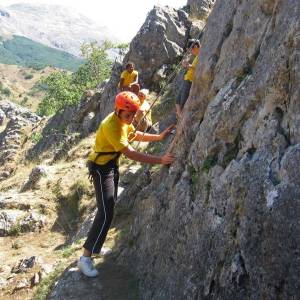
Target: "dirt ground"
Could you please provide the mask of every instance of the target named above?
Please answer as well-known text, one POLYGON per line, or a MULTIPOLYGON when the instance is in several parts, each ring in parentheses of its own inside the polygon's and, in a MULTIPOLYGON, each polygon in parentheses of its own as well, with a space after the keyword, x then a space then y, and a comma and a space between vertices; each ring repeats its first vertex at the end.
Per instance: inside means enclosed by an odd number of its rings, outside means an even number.
POLYGON ((40 231, 32 232, 18 232, 13 236, 0 237, 0 299, 10 300, 45 299, 51 290, 52 291, 50 299, 81 299, 88 294, 88 299, 138 299, 137 282, 126 267, 118 265, 116 258, 122 246, 122 240, 125 232, 129 230, 131 220, 128 214, 117 213, 112 227, 109 232, 105 245, 113 250, 112 254, 107 257, 99 257, 94 260, 101 275, 95 279, 84 278, 76 267, 76 262, 82 251, 82 246, 84 238, 72 244, 71 238, 87 215, 96 208, 94 196, 94 190, 92 184, 88 181, 85 163, 87 151, 95 137, 92 135, 81 142, 72 149, 67 157, 53 164, 49 159, 38 163, 46 168, 46 173, 34 190, 20 193, 22 185, 27 180, 31 170, 35 166, 34 162, 19 166, 14 175, 0 184, 0 199, 8 199, 7 209, 24 209, 22 204, 26 203, 34 210, 45 216, 47 223, 40 231), (12 273, 11 270, 20 260, 36 256, 38 262, 36 266, 29 269, 24 273, 12 273), (32 278, 41 271, 43 265, 50 266, 51 271, 36 285, 31 284, 32 278), (7 284, 1 287, 1 277, 7 284), (22 281, 27 280, 27 286, 22 287, 22 281), (67 284, 71 287, 67 289, 60 288, 67 284))

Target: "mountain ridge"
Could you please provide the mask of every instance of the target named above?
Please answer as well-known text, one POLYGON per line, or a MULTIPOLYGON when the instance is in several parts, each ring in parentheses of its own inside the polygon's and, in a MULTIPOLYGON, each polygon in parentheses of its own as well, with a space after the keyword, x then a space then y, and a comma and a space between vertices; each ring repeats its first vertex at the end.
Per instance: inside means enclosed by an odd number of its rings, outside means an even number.
POLYGON ((76 56, 80 56, 80 47, 82 43, 94 41, 101 43, 106 40, 114 42, 118 42, 118 40, 105 26, 101 26, 82 14, 64 6, 59 5, 39 4, 14 4, 6 7, 0 6, 0 36, 7 37, 14 35, 23 36, 51 47, 68 52, 76 56))
POLYGON ((31 40, 25 37, 13 35, 11 39, 3 40, 0 39, 0 63, 6 64, 15 65, 26 67, 34 67, 32 68, 40 69, 50 65, 55 67, 72 71, 75 71, 84 60, 78 58, 71 54, 64 51, 49 47, 45 45, 31 40))

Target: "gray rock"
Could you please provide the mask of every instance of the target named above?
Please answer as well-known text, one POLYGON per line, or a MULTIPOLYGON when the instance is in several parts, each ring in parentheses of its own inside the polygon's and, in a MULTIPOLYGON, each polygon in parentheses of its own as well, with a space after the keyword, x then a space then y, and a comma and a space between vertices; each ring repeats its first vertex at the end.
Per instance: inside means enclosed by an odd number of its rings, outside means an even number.
POLYGON ((6 118, 6 116, 3 110, 1 108, 0 111, 0 126, 2 126, 6 118))
POLYGON ((191 38, 200 39, 202 35, 203 31, 205 27, 206 21, 198 20, 191 22, 191 26, 190 29, 189 34, 191 38))
POLYGON ((149 13, 145 22, 137 34, 131 42, 129 51, 125 57, 124 62, 133 61, 136 65, 137 70, 140 71, 140 81, 142 85, 149 86, 153 85, 153 77, 157 70, 165 64, 171 64, 175 63, 179 56, 183 54, 188 35, 188 29, 190 24, 187 18, 187 14, 183 11, 178 11, 169 7, 154 7, 149 13))
POLYGON ((37 273, 35 273, 31 279, 30 281, 31 283, 31 287, 38 285, 42 279, 41 273, 39 272, 37 273))
POLYGON ((19 193, 19 191, 15 190, 12 190, 4 192, 0 192, 0 209, 11 210, 19 210, 28 211, 34 209, 38 209, 45 205, 42 199, 33 192, 29 191, 25 193, 19 193))
POLYGON ((41 117, 40 117, 26 108, 9 101, 3 101, 5 100, 1 101, 0 102, 0 108, 5 114, 7 118, 11 118, 19 116, 26 120, 27 120, 30 122, 35 123, 41 120, 41 117))
POLYGON ((294 184, 297 186, 300 186, 300 168, 297 166, 300 166, 300 144, 296 144, 296 145, 290 147, 285 153, 285 154, 282 159, 281 162, 280 174, 283 181, 294 184))
POLYGON ((31 213, 24 218, 25 219, 20 220, 20 225, 22 232, 32 232, 39 231, 44 227, 46 223, 46 219, 45 216, 43 216, 35 212, 31 212, 31 213))
POLYGON ((34 167, 31 172, 28 180, 24 185, 22 188, 22 190, 23 192, 28 190, 36 188, 36 187, 38 183, 42 177, 48 175, 44 166, 39 165, 35 167, 34 167))
POLYGON ((24 212, 17 210, 1 210, 0 213, 0 236, 4 236, 8 235, 13 227, 14 226, 17 224, 17 220, 22 216, 24 216, 24 212))
POLYGON ((189 16, 192 18, 202 19, 206 19, 210 13, 216 1, 214 0, 188 0, 187 3, 187 4, 189 7, 189 16))
POLYGON ((123 192, 129 203, 134 219, 129 237, 134 243, 123 252, 122 259, 130 263, 140 280, 140 289, 143 299, 297 299, 299 292, 299 229, 300 210, 299 153, 300 134, 299 117, 300 108, 299 95, 300 66, 299 53, 299 22, 300 8, 296 0, 278 1, 250 1, 217 1, 207 23, 202 40, 203 47, 188 101, 184 109, 183 118, 177 127, 175 138, 168 150, 176 156, 176 162, 169 168, 163 168, 147 181, 138 174, 136 181, 123 192))
POLYGON ((72 239, 72 243, 74 243, 79 240, 87 236, 88 233, 91 227, 95 217, 97 211, 95 209, 95 211, 87 216, 81 225, 79 229, 72 239))
POLYGON ((18 291, 23 289, 30 288, 31 285, 29 280, 25 278, 23 278, 19 280, 16 284, 15 288, 14 288, 12 293, 14 294, 14 293, 18 292, 18 291))
POLYGON ((2 209, 0 212, 0 236, 6 236, 12 234, 17 234, 23 232, 32 232, 39 231, 45 226, 46 222, 46 218, 38 213, 33 211, 29 212, 16 209, 2 209))
MULTIPOLYGON (((4 172, 9 171, 10 175, 14 169, 11 169, 13 162, 17 161, 20 155, 22 146, 26 139, 25 131, 32 128, 34 126, 39 122, 40 122, 41 118, 27 109, 8 101, 0 101, 0 109, 4 112, 6 116, 9 120, 4 131, 0 133, 0 170, 4 172)), ((4 180, 5 178, 4 174, 0 175, 0 180, 4 180)))
POLYGON ((93 279, 84 277, 84 276, 73 263, 68 267, 55 283, 48 297, 49 300, 71 299, 82 299, 86 297, 90 300, 119 299, 125 300, 140 299, 138 294, 136 282, 134 278, 126 268, 114 264, 107 259, 105 263, 101 263, 96 266, 99 272, 99 276, 93 279))
POLYGON ((29 269, 33 268, 37 263, 37 258, 34 256, 32 256, 32 257, 24 259, 22 259, 12 268, 11 273, 26 273, 28 270, 29 269))
POLYGON ((91 133, 95 126, 94 125, 95 118, 95 114, 94 112, 90 112, 86 117, 84 117, 82 124, 82 131, 84 135, 91 133))

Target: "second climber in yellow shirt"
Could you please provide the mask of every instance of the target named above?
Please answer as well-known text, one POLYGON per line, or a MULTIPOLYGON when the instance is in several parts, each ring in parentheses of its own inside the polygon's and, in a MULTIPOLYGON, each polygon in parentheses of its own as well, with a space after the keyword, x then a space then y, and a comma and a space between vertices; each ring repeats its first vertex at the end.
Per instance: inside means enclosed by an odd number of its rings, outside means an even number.
POLYGON ((195 56, 193 61, 191 65, 187 62, 183 62, 183 68, 184 66, 187 70, 184 77, 180 91, 176 100, 176 109, 177 117, 180 118, 182 113, 182 110, 189 96, 189 94, 192 83, 194 76, 195 69, 199 59, 199 57, 201 46, 199 40, 195 40, 193 39, 189 41, 188 48, 192 55, 195 56))
POLYGON ((150 111, 151 106, 150 105, 146 99, 149 93, 149 89, 141 89, 138 94, 138 97, 140 101, 140 107, 138 111, 136 112, 133 124, 137 130, 144 132, 148 132, 151 130, 152 126, 151 109, 150 111))
POLYGON ((135 67, 134 63, 130 62, 128 62, 125 67, 125 69, 121 74, 120 78, 119 87, 118 85, 120 91, 130 91, 138 95, 138 93, 140 89, 140 87, 138 83, 138 71, 134 69, 135 67))

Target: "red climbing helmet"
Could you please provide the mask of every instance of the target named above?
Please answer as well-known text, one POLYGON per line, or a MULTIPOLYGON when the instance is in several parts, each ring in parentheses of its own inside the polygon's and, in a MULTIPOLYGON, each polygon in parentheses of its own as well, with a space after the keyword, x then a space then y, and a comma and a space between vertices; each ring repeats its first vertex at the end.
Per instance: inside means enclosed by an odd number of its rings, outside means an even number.
POLYGON ((123 91, 118 94, 115 99, 115 108, 131 112, 135 112, 139 109, 140 105, 140 102, 138 97, 134 93, 127 91, 123 91))

